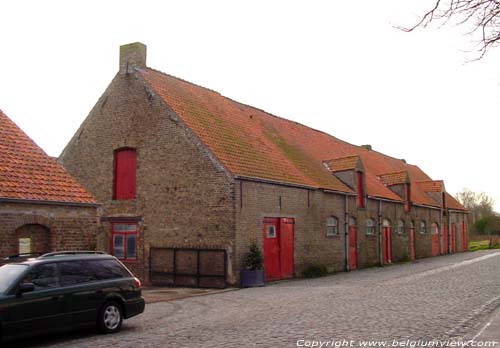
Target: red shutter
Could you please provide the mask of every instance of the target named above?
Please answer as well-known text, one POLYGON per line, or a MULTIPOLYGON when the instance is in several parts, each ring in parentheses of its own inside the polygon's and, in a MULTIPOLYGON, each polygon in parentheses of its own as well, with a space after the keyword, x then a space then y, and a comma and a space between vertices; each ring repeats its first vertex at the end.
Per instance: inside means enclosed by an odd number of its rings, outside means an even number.
POLYGON ((115 166, 114 199, 119 200, 128 200, 136 198, 136 151, 133 149, 123 149, 115 152, 115 166))
POLYGON ((363 177, 363 173, 361 172, 356 172, 357 176, 357 183, 358 203, 357 201, 359 209, 360 208, 364 208, 364 192, 363 177))

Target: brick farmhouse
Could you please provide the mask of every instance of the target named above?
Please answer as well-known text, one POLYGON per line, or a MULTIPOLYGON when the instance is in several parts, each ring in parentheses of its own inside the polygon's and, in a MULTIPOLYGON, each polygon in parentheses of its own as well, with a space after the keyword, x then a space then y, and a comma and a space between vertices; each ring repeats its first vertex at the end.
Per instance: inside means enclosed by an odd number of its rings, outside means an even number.
POLYGON ((92 250, 96 248, 95 238, 98 220, 98 206, 92 196, 54 159, 48 156, 18 127, 0 110, 0 258, 23 253, 42 253, 52 251, 73 249, 92 250))
POLYGON ((263 250, 267 280, 294 277, 311 265, 324 265, 332 272, 409 260, 466 250, 467 241, 467 212, 445 189, 443 181, 433 180, 417 166, 375 151, 369 146, 356 146, 324 133, 227 98, 216 92, 150 68, 146 66, 146 47, 140 43, 121 46, 119 71, 61 155, 58 161, 104 206, 97 239, 98 247, 114 254, 124 260, 147 283, 152 282, 156 270, 187 275, 192 265, 199 273, 211 263, 210 257, 181 253, 188 250, 221 249, 225 251, 226 283, 233 285, 238 283, 243 256, 254 241, 263 250), (166 253, 153 260, 153 253, 162 250, 166 253), (174 248, 178 253, 171 264, 171 252, 174 248))

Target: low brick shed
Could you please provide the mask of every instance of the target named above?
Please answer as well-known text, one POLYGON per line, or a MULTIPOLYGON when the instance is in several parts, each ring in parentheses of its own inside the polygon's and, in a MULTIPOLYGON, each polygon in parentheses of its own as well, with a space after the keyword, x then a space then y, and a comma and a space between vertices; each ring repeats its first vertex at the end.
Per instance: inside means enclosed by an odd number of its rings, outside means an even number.
POLYGON ((41 253, 59 250, 94 250, 96 246, 96 234, 98 219, 97 203, 92 196, 71 177, 56 160, 48 156, 18 127, 0 110, 0 258, 23 253, 41 253))

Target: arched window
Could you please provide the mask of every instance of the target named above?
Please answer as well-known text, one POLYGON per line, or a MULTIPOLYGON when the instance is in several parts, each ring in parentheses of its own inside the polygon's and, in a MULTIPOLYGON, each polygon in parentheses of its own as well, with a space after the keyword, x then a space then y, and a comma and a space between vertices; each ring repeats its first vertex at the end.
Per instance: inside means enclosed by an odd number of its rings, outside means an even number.
POLYGON ((114 193, 113 198, 116 200, 132 200, 136 198, 136 150, 134 149, 127 148, 123 149, 115 150, 114 182, 114 193))
POLYGON ((405 224, 403 220, 399 220, 398 222, 397 229, 397 233, 400 234, 404 234, 405 232, 405 224))
POLYGON ((336 217, 330 216, 332 217, 328 217, 326 223, 326 235, 327 237, 340 235, 339 234, 338 224, 338 220, 336 217))
POLYGON ((357 225, 357 221, 356 218, 352 217, 350 217, 349 220, 349 226, 354 227, 358 226, 357 225))
POLYGON ((427 233, 426 221, 421 221, 420 224, 420 233, 424 234, 427 233))
POLYGON ((391 227, 391 223, 390 220, 386 219, 384 219, 382 223, 383 225, 383 227, 391 227))
POLYGON ((431 233, 434 234, 438 234, 439 232, 439 227, 437 223, 432 223, 431 228, 431 233))
POLYGON ((366 221, 366 234, 369 235, 374 235, 375 233, 375 223, 373 219, 369 218, 366 221))

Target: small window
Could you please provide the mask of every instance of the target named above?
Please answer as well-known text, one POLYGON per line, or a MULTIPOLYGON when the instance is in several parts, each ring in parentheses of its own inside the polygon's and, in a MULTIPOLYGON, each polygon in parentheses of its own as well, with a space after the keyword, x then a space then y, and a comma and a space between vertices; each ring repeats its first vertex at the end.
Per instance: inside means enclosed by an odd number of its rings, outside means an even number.
POLYGON ((18 241, 18 253, 21 254, 28 254, 32 252, 32 247, 31 238, 19 238, 18 241))
POLYGON ((329 217, 327 218, 326 227, 326 235, 327 237, 340 235, 339 234, 338 225, 338 219, 335 217, 329 217))
POLYGON ((405 224, 403 220, 399 220, 398 222, 397 231, 398 234, 404 234, 405 232, 405 224))
POLYGON ((431 226, 431 233, 434 234, 439 234, 439 226, 435 223, 434 222, 431 226))
POLYGON ((425 221, 421 221, 420 224, 420 233, 423 234, 427 233, 426 223, 425 221))
POLYGON ((113 255, 119 259, 126 260, 137 260, 137 225, 132 223, 114 223, 112 229, 112 249, 113 255))
POLYGON ((273 225, 267 225, 266 230, 266 237, 269 238, 276 238, 276 227, 273 225))
POLYGON ((22 281, 21 283, 32 283, 35 287, 34 291, 39 291, 58 287, 60 286, 59 281, 57 267, 56 263, 49 263, 36 266, 32 269, 22 281))
POLYGON ((366 235, 374 235, 375 233, 375 225, 374 220, 369 218, 369 219, 366 220, 366 235))

